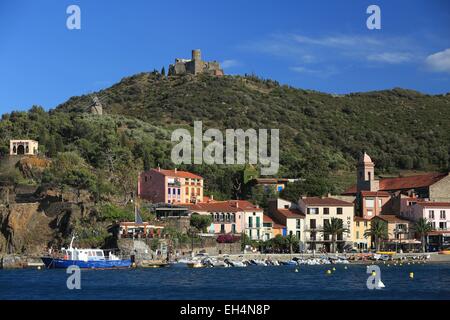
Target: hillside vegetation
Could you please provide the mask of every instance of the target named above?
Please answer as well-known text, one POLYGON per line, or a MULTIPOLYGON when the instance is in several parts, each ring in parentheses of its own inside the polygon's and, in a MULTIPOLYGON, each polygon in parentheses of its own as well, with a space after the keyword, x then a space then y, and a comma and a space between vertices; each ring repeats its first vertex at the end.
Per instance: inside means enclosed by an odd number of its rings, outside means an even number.
MULTIPOLYGON (((260 79, 254 76, 227 76, 219 78, 206 76, 167 78, 154 71, 126 78, 109 88, 97 93, 103 100, 105 116, 90 115, 82 108, 91 104, 91 95, 74 97, 49 112, 35 105, 27 112, 14 112, 3 115, 0 124, 0 155, 8 154, 8 140, 12 138, 27 138, 39 140, 41 152, 52 158, 67 152, 73 161, 78 154, 82 158, 83 178, 87 169, 92 175, 84 187, 104 190, 103 194, 120 194, 125 197, 134 190, 137 173, 141 170, 159 166, 168 168, 173 167, 170 158, 171 145, 170 138, 173 129, 182 127, 191 128, 194 121, 203 120, 203 129, 252 128, 280 129, 280 147, 281 167, 278 175, 284 177, 301 177, 311 181, 321 180, 324 184, 323 191, 338 192, 348 186, 328 178, 337 174, 345 176, 354 170, 357 158, 364 149, 376 163, 378 174, 394 173, 400 170, 448 170, 450 161, 450 95, 427 95, 404 89, 352 94, 338 96, 279 85, 276 81, 260 79)), ((243 166, 202 166, 182 166, 207 178, 207 192, 223 198, 240 196, 243 166)), ((52 169, 43 174, 46 181, 51 180, 52 169)))

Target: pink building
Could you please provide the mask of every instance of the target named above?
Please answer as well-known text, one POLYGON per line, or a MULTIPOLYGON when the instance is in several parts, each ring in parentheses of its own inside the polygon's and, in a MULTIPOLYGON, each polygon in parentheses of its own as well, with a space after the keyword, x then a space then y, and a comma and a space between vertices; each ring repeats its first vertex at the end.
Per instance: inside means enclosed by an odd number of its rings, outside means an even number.
POLYGON ((366 219, 370 219, 381 214, 383 210, 383 208, 386 204, 391 198, 390 193, 383 191, 360 191, 360 201, 362 216, 362 218, 366 219))
POLYGON ((450 231, 450 202, 435 202, 425 201, 420 199, 414 198, 406 198, 401 200, 401 216, 407 219, 412 221, 416 221, 421 218, 425 218, 432 224, 433 230, 438 231, 450 231))
POLYGON ((176 204, 195 203, 203 200, 203 178, 190 172, 176 170, 166 170, 158 168, 159 169, 152 169, 149 171, 141 173, 138 180, 138 196, 154 203, 167 203, 176 204))
POLYGON ((217 201, 206 203, 199 203, 190 205, 189 209, 192 214, 211 215, 213 222, 207 231, 210 233, 231 233, 236 234, 244 232, 253 239, 261 239, 263 235, 262 233, 263 227, 263 209, 260 208, 245 200, 230 200, 226 201, 217 201))

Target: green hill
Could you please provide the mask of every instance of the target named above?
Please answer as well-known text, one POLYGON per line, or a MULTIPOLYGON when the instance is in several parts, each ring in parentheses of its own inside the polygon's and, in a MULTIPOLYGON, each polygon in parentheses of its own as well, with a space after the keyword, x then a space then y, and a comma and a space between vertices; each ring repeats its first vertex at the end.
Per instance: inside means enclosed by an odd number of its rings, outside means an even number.
MULTIPOLYGON (((156 166, 173 167, 170 158, 170 136, 173 129, 181 127, 192 128, 194 120, 202 120, 204 130, 208 128, 255 128, 280 129, 280 149, 281 165, 279 177, 329 177, 353 172, 357 158, 363 149, 376 161, 378 173, 387 173, 402 170, 448 170, 450 154, 450 95, 426 95, 414 91, 402 89, 343 95, 333 95, 279 85, 276 81, 259 79, 253 76, 227 76, 218 78, 206 76, 167 78, 155 72, 138 74, 124 79, 111 87, 96 93, 103 101, 105 116, 90 115, 83 107, 91 105, 91 95, 74 97, 49 112, 35 106, 28 112, 15 112, 3 115, 0 124, 0 153, 6 155, 8 151, 8 139, 15 137, 38 139, 42 151, 52 158, 60 152, 73 151, 80 154, 96 175, 106 174, 108 182, 122 170, 122 174, 136 175, 139 170, 156 166)), ((207 180, 209 191, 223 197, 235 196, 241 167, 237 166, 204 166, 184 167, 203 175, 207 180)), ((338 192, 347 186, 332 180, 331 191, 338 192)), ((115 187, 120 189, 120 177, 115 187)))

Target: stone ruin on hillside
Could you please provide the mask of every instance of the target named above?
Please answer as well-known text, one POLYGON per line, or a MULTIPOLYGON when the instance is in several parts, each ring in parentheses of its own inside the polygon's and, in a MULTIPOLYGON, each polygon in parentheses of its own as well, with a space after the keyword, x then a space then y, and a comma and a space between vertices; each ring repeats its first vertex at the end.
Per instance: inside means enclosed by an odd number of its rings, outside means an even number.
POLYGON ((168 75, 171 76, 183 75, 190 74, 194 75, 201 74, 207 74, 215 76, 223 76, 224 73, 220 66, 219 62, 215 61, 206 62, 201 59, 201 50, 197 49, 192 51, 192 59, 183 59, 179 58, 175 59, 175 63, 170 65, 169 68, 168 75))

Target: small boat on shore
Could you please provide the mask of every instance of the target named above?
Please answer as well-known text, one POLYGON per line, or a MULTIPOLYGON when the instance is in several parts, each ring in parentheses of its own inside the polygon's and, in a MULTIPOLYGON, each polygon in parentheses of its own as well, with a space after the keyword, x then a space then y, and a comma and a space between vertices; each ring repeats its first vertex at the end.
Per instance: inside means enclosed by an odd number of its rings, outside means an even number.
POLYGON ((92 269, 106 269, 129 268, 132 264, 131 259, 121 259, 110 252, 106 257, 103 249, 83 249, 73 248, 73 242, 75 238, 73 236, 69 248, 61 248, 62 257, 54 257, 50 256, 41 258, 47 269, 60 268, 66 269, 71 266, 78 266, 79 268, 92 269))
POLYGON ((200 261, 190 261, 185 264, 190 268, 200 268, 204 267, 204 264, 200 261))

